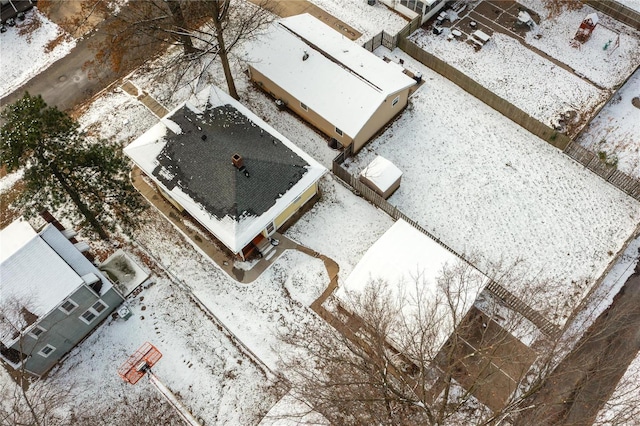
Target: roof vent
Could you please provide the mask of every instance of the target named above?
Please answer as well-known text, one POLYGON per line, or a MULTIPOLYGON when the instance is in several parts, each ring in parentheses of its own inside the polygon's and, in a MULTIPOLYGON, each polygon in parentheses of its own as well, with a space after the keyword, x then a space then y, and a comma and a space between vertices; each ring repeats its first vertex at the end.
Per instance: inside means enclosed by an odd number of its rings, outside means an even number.
POLYGON ((307 51, 304 51, 304 53, 302 59, 304 61, 306 61, 308 59, 309 55, 307 51))
POLYGON ((201 136, 201 140, 205 141, 207 139, 207 135, 206 134, 202 134, 201 136))
POLYGON ((242 156, 237 153, 234 153, 232 157, 232 162, 235 167, 240 170, 242 170, 244 167, 244 160, 242 156))

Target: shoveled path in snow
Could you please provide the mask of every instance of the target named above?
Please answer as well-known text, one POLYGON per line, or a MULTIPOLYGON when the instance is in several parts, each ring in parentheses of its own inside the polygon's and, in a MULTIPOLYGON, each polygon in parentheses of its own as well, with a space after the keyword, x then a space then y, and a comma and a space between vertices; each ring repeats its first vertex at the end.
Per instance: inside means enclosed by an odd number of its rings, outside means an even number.
POLYGON ((532 399, 532 411, 527 410, 522 416, 530 424, 591 425, 598 412, 609 399, 620 379, 636 356, 640 348, 640 271, 640 263, 635 273, 628 278, 624 286, 615 298, 610 308, 600 315, 571 353, 564 359, 547 380, 540 391, 532 399))

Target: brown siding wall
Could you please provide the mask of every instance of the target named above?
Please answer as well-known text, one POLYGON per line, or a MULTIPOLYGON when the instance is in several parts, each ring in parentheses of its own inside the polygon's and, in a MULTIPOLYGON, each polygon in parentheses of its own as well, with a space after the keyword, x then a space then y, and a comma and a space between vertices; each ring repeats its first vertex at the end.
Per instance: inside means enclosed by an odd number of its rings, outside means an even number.
POLYGON ((251 78, 255 83, 275 98, 283 100, 289 109, 311 124, 326 135, 337 140, 345 147, 349 145, 354 139, 345 133, 343 128, 343 136, 338 135, 335 131, 336 126, 325 119, 311 109, 307 111, 301 108, 300 101, 251 66, 249 66, 251 78))
POLYGON ((408 100, 409 90, 408 88, 400 92, 387 97, 363 128, 354 139, 354 153, 358 152, 368 141, 394 117, 402 111, 406 107, 408 100), (393 99, 397 96, 401 97, 399 101, 393 108, 392 105, 393 99))

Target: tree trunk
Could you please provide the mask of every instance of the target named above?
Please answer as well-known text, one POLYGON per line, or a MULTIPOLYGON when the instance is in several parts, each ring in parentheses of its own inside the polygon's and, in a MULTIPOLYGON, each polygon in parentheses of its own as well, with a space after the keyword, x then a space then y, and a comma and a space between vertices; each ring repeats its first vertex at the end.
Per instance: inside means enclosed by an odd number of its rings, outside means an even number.
POLYGON ((232 74, 231 73, 228 57, 228 55, 225 44, 224 39, 222 23, 226 16, 225 9, 229 5, 223 4, 223 10, 221 10, 218 4, 218 1, 213 1, 214 13, 214 24, 216 31, 216 38, 218 43, 219 53, 218 51, 223 68, 230 96, 237 100, 240 99, 236 89, 232 74))
POLYGON ((174 23, 180 32, 179 37, 184 49, 184 53, 188 55, 193 53, 198 50, 194 48, 191 36, 182 33, 186 32, 186 28, 184 16, 180 5, 178 0, 164 0, 166 1, 173 18, 174 23))
POLYGON ((80 212, 98 234, 101 239, 108 241, 109 237, 104 229, 97 219, 95 214, 84 204, 79 195, 69 184, 63 174, 53 165, 51 169, 53 174, 65 191, 70 197, 80 212))

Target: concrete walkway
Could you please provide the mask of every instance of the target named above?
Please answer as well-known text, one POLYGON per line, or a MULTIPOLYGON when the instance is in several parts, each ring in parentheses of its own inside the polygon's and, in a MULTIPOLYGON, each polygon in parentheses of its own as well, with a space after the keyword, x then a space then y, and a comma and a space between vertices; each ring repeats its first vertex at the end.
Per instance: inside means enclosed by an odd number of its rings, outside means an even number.
POLYGON ((171 204, 151 185, 144 179, 142 171, 135 166, 131 174, 131 179, 134 186, 152 206, 185 235, 200 251, 206 255, 231 277, 240 282, 247 284, 254 281, 279 258, 284 251, 293 249, 298 250, 310 256, 321 259, 324 263, 330 280, 328 287, 323 293, 312 305, 312 309, 321 305, 337 286, 339 267, 335 261, 311 249, 296 243, 283 235, 277 232, 273 236, 279 243, 270 254, 254 263, 250 268, 246 269, 236 267, 236 261, 233 254, 205 231, 200 225, 181 213, 171 204))
POLYGON ((167 108, 162 105, 152 97, 146 92, 141 90, 136 86, 129 80, 127 80, 120 86, 125 92, 138 100, 146 107, 155 115, 160 118, 166 116, 169 112, 167 108))

